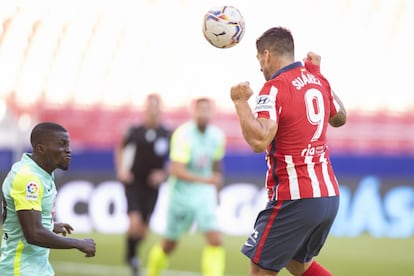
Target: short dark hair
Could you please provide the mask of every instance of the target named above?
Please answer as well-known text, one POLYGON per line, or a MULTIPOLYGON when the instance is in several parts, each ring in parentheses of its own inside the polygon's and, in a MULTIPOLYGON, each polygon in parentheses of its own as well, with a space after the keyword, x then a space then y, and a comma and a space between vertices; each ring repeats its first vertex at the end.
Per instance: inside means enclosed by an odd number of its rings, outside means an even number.
POLYGON ((52 132, 67 132, 67 130, 62 126, 56 123, 52 122, 42 122, 38 124, 32 129, 32 130, 30 138, 30 141, 33 148, 38 144, 43 142, 50 134, 52 132))
POLYGON ((294 57, 294 40, 290 30, 283 27, 274 27, 269 29, 265 32, 258 38, 256 42, 256 46, 258 53, 263 53, 265 49, 282 56, 289 56, 294 57))

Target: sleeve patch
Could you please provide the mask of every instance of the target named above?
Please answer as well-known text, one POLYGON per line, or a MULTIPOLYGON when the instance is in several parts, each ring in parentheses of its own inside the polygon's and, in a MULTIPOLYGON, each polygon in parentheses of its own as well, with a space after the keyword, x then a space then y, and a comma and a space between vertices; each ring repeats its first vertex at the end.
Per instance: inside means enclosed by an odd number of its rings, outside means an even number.
POLYGON ((37 201, 39 196, 39 185, 34 182, 29 182, 26 186, 26 200, 31 201, 37 201))
POLYGON ((256 99, 256 105, 254 110, 255 116, 256 118, 261 117, 268 118, 277 122, 278 120, 276 112, 276 98, 278 91, 278 90, 275 86, 271 86, 270 90, 268 94, 263 94, 259 95, 256 99))
POLYGON ((258 96, 256 100, 255 112, 269 111, 267 112, 269 112, 275 109, 275 104, 274 102, 269 95, 260 95, 262 96, 258 96))

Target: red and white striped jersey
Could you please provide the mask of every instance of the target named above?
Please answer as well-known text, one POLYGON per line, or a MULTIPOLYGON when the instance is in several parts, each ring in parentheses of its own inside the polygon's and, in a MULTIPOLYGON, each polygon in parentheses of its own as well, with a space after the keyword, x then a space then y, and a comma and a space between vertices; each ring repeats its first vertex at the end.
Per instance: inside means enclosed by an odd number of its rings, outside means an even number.
POLYGON ((329 118, 338 112, 339 106, 334 100, 329 83, 323 76, 310 73, 300 62, 296 62, 275 73, 270 80, 265 83, 256 101, 255 114, 257 118, 266 118, 276 121, 278 125, 277 133, 266 151, 266 157, 268 168, 266 179, 266 184, 269 200, 292 200, 306 198, 326 197, 339 195, 338 184, 330 162, 328 148, 326 142, 326 134, 329 118))

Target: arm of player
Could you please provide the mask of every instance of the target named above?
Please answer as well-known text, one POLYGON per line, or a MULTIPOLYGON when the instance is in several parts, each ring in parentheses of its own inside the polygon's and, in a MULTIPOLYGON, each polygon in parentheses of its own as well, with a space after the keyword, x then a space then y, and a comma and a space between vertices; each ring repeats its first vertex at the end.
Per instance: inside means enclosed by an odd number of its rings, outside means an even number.
POLYGON ((339 106, 339 108, 336 114, 333 116, 329 118, 329 124, 334 127, 338 127, 343 126, 346 122, 346 111, 344 106, 342 102, 335 92, 333 90, 332 93, 334 98, 334 102, 339 106))
POLYGON ((205 183, 208 184, 219 185, 220 182, 221 184, 221 174, 214 173, 209 177, 204 177, 196 174, 187 169, 186 164, 181 162, 173 161, 171 161, 170 168, 170 174, 181 180, 189 182, 205 183))
POLYGON ((163 183, 165 182, 168 176, 168 173, 166 169, 155 169, 151 170, 149 175, 148 178, 148 183, 153 187, 158 187, 163 183))
POLYGON ((213 178, 215 183, 212 184, 214 184, 219 188, 223 185, 223 181, 222 166, 222 161, 220 160, 215 160, 213 164, 213 178))
POLYGON ((33 210, 22 210, 17 212, 18 217, 23 231, 24 236, 28 243, 42 247, 48 248, 59 249, 70 249, 75 248, 82 252, 84 252, 86 257, 91 257, 95 256, 96 248, 95 243, 93 239, 78 239, 62 237, 50 231, 42 225, 41 220, 41 212, 33 210))
POLYGON ((271 142, 274 138, 277 131, 278 126, 276 122, 270 119, 262 118, 256 119, 248 103, 248 99, 250 98, 253 93, 248 83, 244 82, 234 86, 231 89, 231 98, 233 101, 236 109, 240 124, 243 136, 246 141, 251 147, 255 152, 263 152, 271 142))
POLYGON ((124 145, 123 140, 116 145, 114 152, 114 162, 116 174, 117 179, 122 182, 127 184, 132 182, 133 181, 133 177, 132 173, 128 170, 127 170, 123 164, 124 147, 124 145))
MULTIPOLYGON (((337 113, 333 116, 329 118, 329 124, 334 127, 339 127, 344 125, 346 121, 346 111, 344 106, 342 102, 335 92, 332 90, 331 92, 333 96, 335 105, 337 106, 337 113)), ((307 55, 303 60, 306 69, 315 74, 321 74, 320 72, 321 56, 315 53, 310 51, 307 55)))
POLYGON ((74 230, 72 226, 66 223, 54 223, 53 233, 54 232, 56 234, 63 234, 61 235, 66 236, 67 234, 71 234, 73 230, 74 230))

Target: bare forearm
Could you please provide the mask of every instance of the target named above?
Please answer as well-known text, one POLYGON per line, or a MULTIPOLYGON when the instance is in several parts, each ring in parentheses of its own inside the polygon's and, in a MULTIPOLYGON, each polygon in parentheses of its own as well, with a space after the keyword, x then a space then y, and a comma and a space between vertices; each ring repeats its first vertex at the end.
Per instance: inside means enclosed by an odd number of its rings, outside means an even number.
POLYGON ((214 164, 213 173, 212 175, 204 176, 202 176, 192 172, 187 168, 185 163, 177 162, 172 162, 171 165, 170 170, 170 174, 175 177, 179 179, 187 182, 211 184, 215 184, 221 183, 222 177, 221 178, 221 173, 218 169, 218 165, 214 164))
POLYGON ((343 126, 346 122, 346 111, 344 105, 340 99, 335 92, 332 91, 334 99, 339 106, 339 110, 338 110, 337 114, 329 119, 329 124, 334 127, 338 127, 343 126))
POLYGON ((117 172, 121 167, 122 157, 122 153, 123 149, 122 149, 121 145, 117 145, 114 152, 114 161, 115 171, 117 172))
POLYGON ((45 228, 37 230, 37 231, 32 233, 30 237, 26 237, 27 241, 31 244, 36 245, 42 247, 54 249, 66 249, 79 248, 79 240, 70 238, 62 237, 52 232, 45 228))
POLYGON ((265 150, 267 146, 266 141, 267 134, 267 130, 260 121, 255 118, 250 107, 246 101, 234 102, 241 128, 243 136, 247 143, 251 146, 254 151, 259 152, 265 150))
POLYGON ((172 171, 172 175, 181 180, 188 182, 192 182, 207 183, 208 181, 208 179, 206 178, 193 173, 190 171, 186 169, 182 169, 178 170, 172 171))

